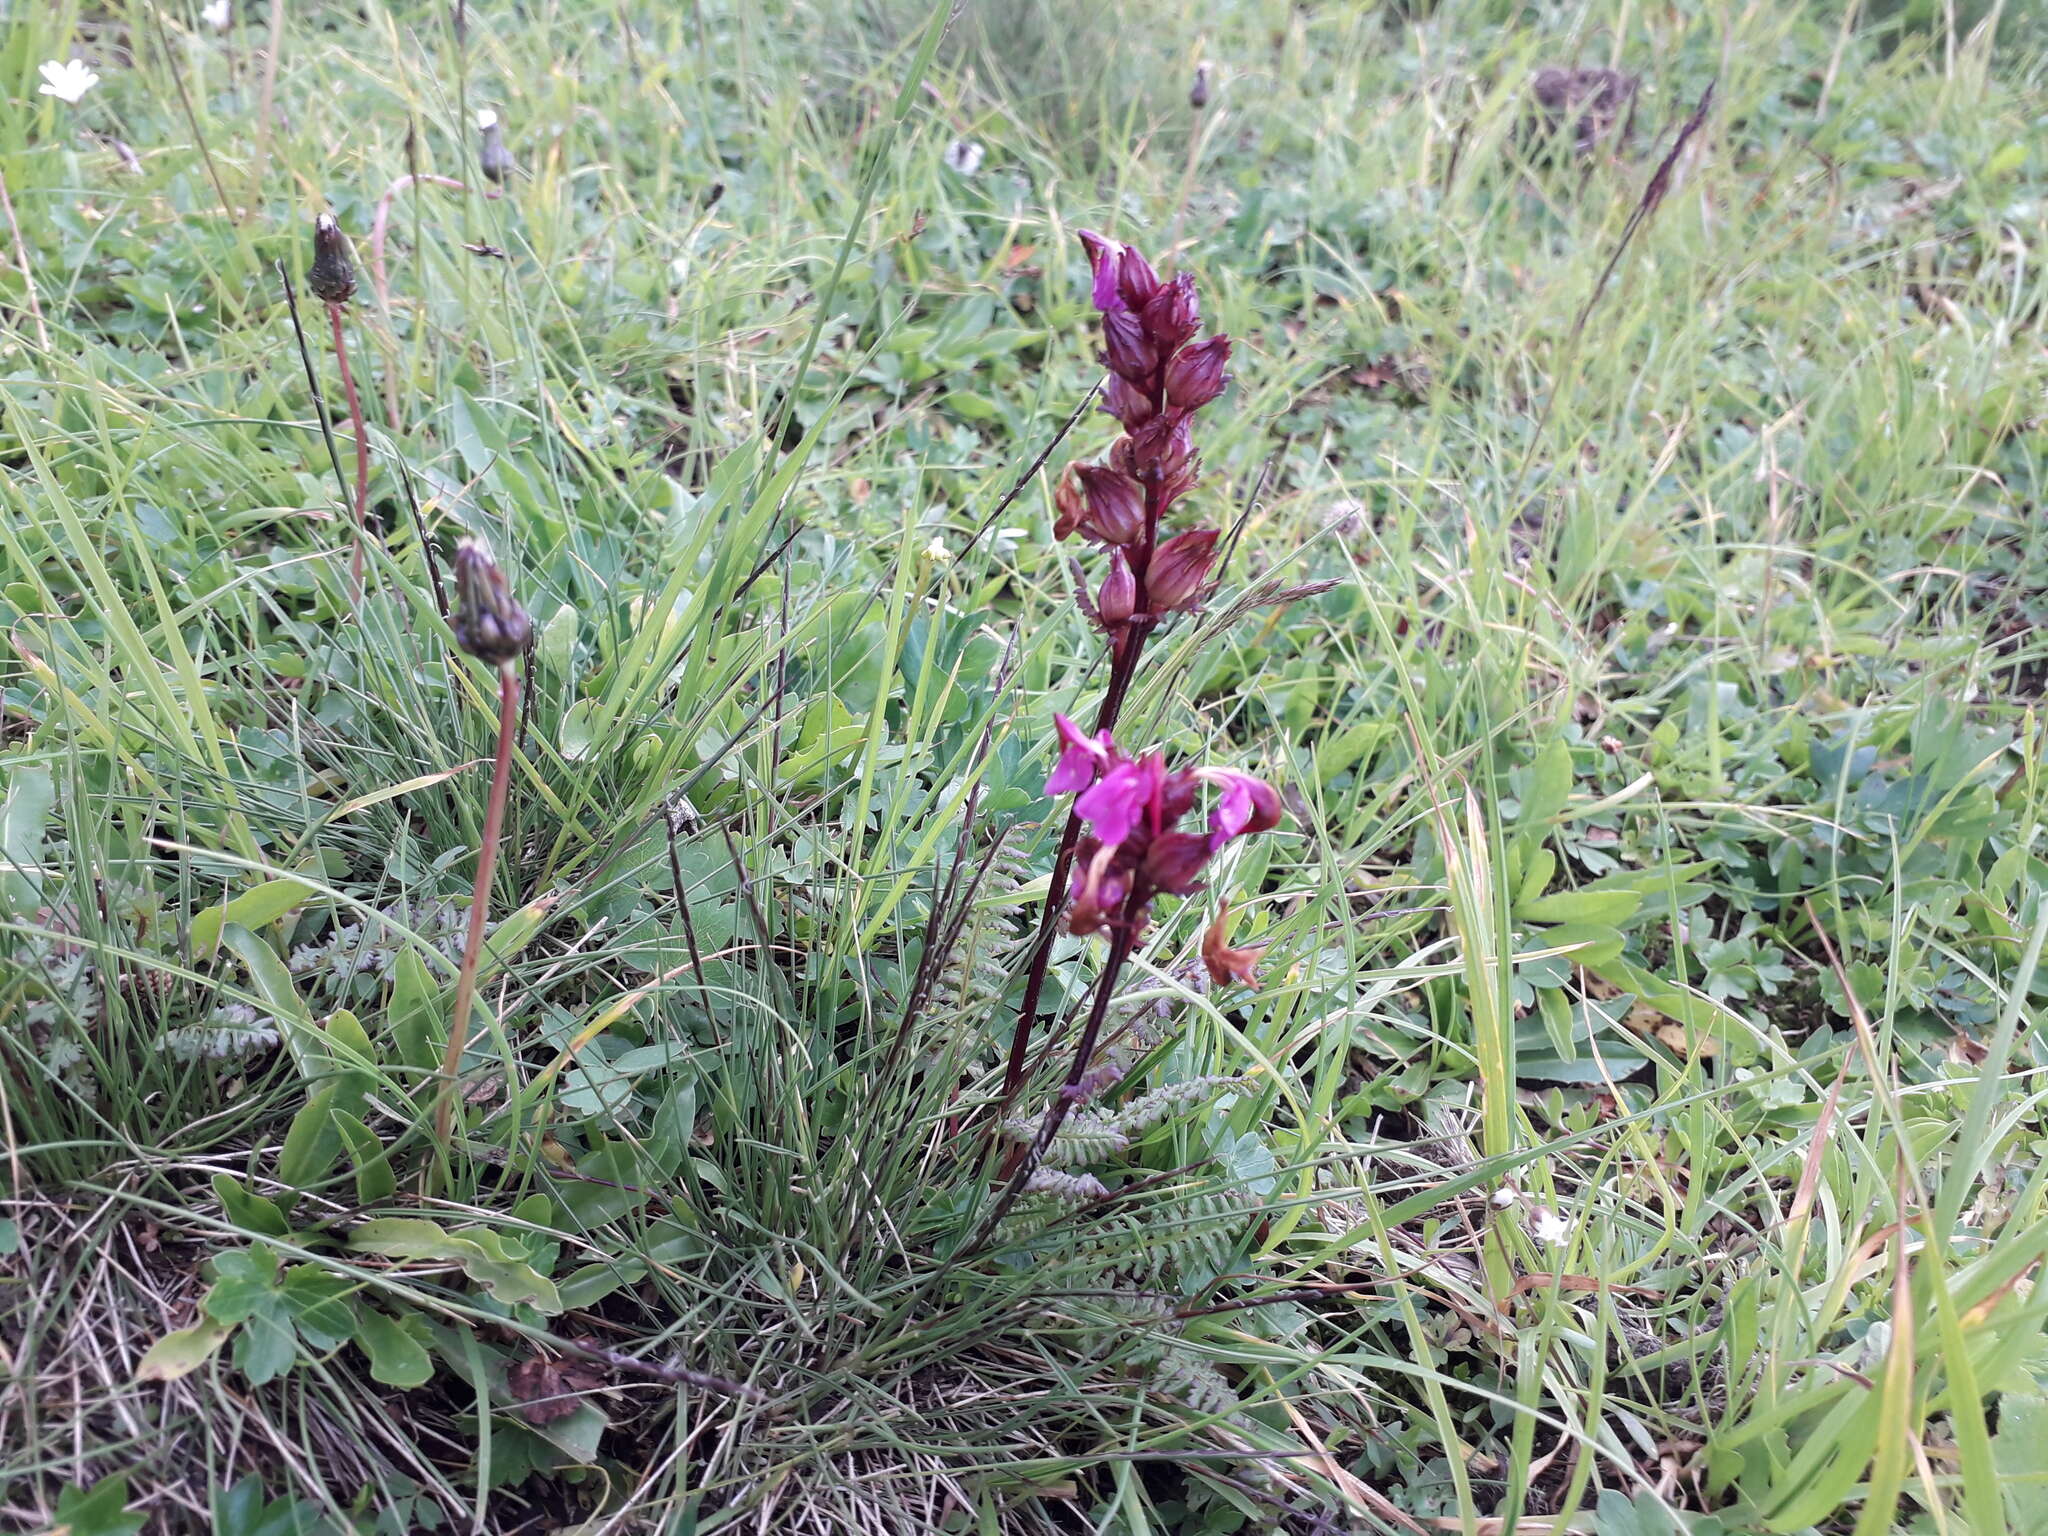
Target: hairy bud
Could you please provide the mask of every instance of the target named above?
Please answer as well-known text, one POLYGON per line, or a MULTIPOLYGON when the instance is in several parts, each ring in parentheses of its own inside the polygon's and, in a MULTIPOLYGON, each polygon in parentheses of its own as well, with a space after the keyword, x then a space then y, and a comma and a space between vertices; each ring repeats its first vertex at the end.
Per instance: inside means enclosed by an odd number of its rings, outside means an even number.
POLYGON ((1154 556, 1147 574, 1147 595, 1152 611, 1162 614, 1192 608, 1204 590, 1220 534, 1214 529, 1196 529, 1177 535, 1161 546, 1154 556))
POLYGON ((316 297, 330 304, 347 303, 356 289, 356 279, 345 238, 337 222, 331 214, 321 213, 314 222, 314 259, 307 272, 307 285, 316 297))
POLYGON ((504 666, 517 658, 525 649, 533 632, 529 615, 511 595, 508 581, 484 545, 466 539, 456 550, 454 569, 459 604, 451 622, 458 645, 466 652, 494 666, 504 666))

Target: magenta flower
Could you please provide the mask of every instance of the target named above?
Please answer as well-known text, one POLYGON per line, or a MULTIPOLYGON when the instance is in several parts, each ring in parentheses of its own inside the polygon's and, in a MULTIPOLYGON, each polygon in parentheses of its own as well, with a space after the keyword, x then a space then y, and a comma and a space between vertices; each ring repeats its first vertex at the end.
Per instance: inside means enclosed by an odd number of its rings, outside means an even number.
POLYGON ((1210 768, 1168 770, 1160 751, 1132 759, 1122 754, 1106 731, 1088 738, 1066 716, 1054 716, 1062 748, 1060 761, 1047 785, 1050 795, 1080 790, 1073 812, 1088 830, 1076 846, 1078 873, 1067 918, 1069 932, 1085 935, 1110 925, 1145 925, 1152 900, 1160 893, 1185 896, 1200 890, 1202 873, 1218 851, 1234 837, 1269 830, 1283 815, 1278 793, 1261 779, 1234 769, 1210 768), (1180 830, 1179 823, 1193 810, 1204 783, 1222 792, 1209 814, 1207 835, 1180 830))
POLYGON ((1127 760, 1115 762, 1075 803, 1075 813, 1092 828, 1095 836, 1106 844, 1122 844, 1139 825, 1158 793, 1158 784, 1164 778, 1163 761, 1156 753, 1135 762, 1127 760))
POLYGON ((1107 313, 1124 307, 1120 291, 1121 266, 1123 249, 1121 245, 1089 230, 1080 230, 1079 237, 1090 260, 1093 272, 1093 303, 1098 310, 1107 313))
POLYGON ((1062 795, 1087 788, 1110 762, 1113 749, 1109 732, 1103 731, 1093 738, 1087 735, 1068 717, 1056 713, 1054 717, 1056 729, 1062 744, 1061 754, 1053 773, 1048 780, 1045 791, 1048 796, 1062 795))
POLYGON ((1282 809, 1277 792, 1267 783, 1251 775, 1227 768, 1202 768, 1194 771, 1198 777, 1224 791, 1209 817, 1211 849, 1219 849, 1234 837, 1268 830, 1281 821, 1282 809))

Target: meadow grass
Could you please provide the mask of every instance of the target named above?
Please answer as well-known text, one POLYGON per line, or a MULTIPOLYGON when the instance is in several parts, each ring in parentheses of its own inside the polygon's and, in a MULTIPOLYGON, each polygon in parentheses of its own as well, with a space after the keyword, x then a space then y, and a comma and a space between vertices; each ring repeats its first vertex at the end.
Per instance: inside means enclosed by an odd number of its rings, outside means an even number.
MULTIPOLYGON (((2048 1519, 2043 1080, 2039 720, 2048 165, 2038 135, 2048 27, 2027 7, 977 0, 767 4, 237 0, 222 31, 190 0, 41 1, 0 10, 0 165, 16 225, 0 233, 0 1518, 22 1531, 1560 1532, 2039 1531, 2048 1519), (1047 1182, 1000 1214, 1004 1054, 1065 813, 1043 795, 1054 713, 1092 710, 1105 670, 1050 523, 1057 472, 1105 449, 1083 225, 1198 275, 1208 324, 1236 337, 1233 391, 1206 414, 1200 515, 1233 531, 1215 596, 1154 635, 1118 735, 1281 785, 1288 821, 1217 860, 1207 893, 1160 912, 1110 1009, 1117 1082, 1053 1141, 1047 1182), (432 1130, 498 728, 494 677, 453 645, 446 578, 457 538, 487 540, 535 624, 453 1137, 432 1130), (301 284, 319 211, 353 237, 361 283, 344 321, 371 459, 362 598, 352 585, 354 440, 319 305, 306 308, 312 394, 277 266, 301 284), (1614 67, 1637 78, 1632 124, 1544 119, 1529 86, 1543 67, 1614 67), (1226 896, 1264 985, 1210 988, 1197 940, 1226 896), (75 105, 37 94, 38 64, 80 54, 103 78, 75 105), (518 170, 500 186, 480 163, 474 113, 495 110, 518 170)), ((1062 1037, 1085 1011, 1103 943, 1063 939, 1045 993, 1062 1037)), ((1019 1100, 1029 1134, 1067 1064, 1050 1039, 1019 1100)))

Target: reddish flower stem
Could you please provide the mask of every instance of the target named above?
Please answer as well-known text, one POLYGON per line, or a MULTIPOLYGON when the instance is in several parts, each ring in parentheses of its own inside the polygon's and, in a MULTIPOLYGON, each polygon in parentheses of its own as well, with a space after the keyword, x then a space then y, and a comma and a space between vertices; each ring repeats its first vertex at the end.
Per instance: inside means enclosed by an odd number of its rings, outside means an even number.
POLYGON ((499 713, 497 748, 449 1034, 441 1066, 434 1125, 436 1146, 445 1158, 452 1121, 457 1074, 469 1035, 469 1024, 488 913, 490 893, 504 817, 520 690, 516 666, 508 661, 498 667, 499 713))
POLYGON ((362 594, 367 530, 366 516, 369 467, 369 452, 365 423, 349 361, 342 316, 343 304, 328 303, 332 332, 332 340, 349 410, 355 446, 356 474, 353 509, 355 541, 350 570, 352 595, 359 600, 362 594))

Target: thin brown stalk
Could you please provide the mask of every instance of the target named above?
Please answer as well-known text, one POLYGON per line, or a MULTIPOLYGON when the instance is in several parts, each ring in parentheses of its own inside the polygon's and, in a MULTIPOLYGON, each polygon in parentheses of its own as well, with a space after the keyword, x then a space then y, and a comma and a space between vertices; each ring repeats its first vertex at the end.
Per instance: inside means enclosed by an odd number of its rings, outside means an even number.
POLYGON ((50 347, 50 341, 25 245, 9 194, 4 172, 0 172, 0 211, 4 213, 12 238, 16 263, 23 277, 27 305, 34 321, 41 347, 46 353, 50 347))
POLYGON ((357 600, 361 599, 367 534, 367 499, 369 468, 369 455, 366 427, 350 365, 342 317, 343 305, 330 303, 328 307, 331 324, 332 342, 349 409, 355 448, 356 474, 353 503, 355 541, 350 570, 352 594, 357 600))
POLYGON ((449 1143, 457 1077, 466 1046, 500 837, 503 825, 520 688, 515 664, 508 662, 498 666, 499 716, 496 754, 448 1040, 442 1060, 434 1123, 437 1152, 445 1159, 449 1143))

